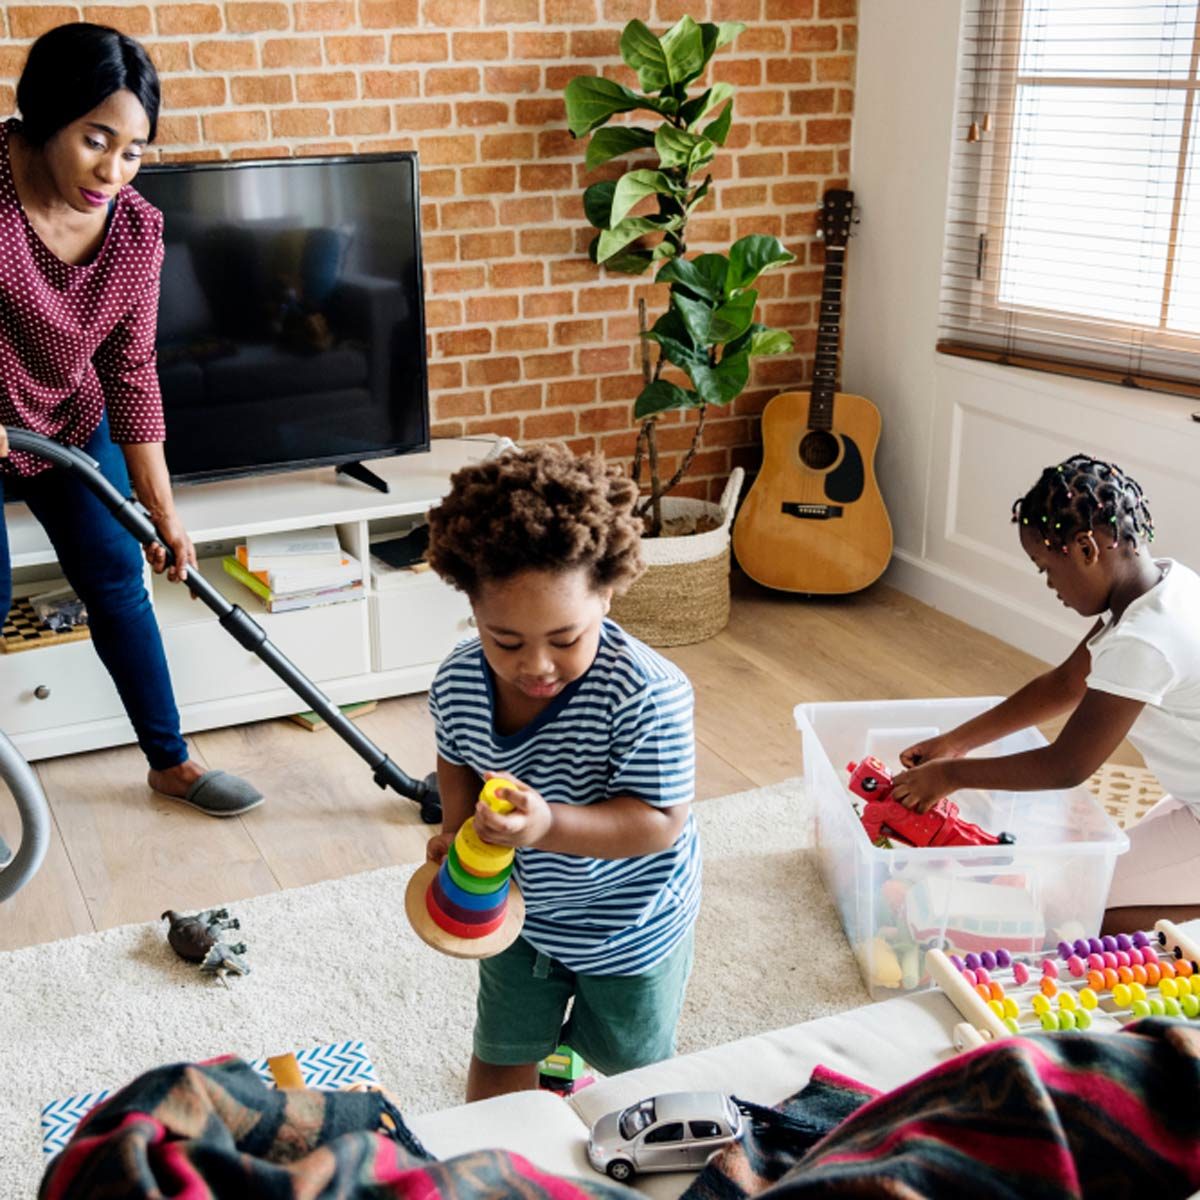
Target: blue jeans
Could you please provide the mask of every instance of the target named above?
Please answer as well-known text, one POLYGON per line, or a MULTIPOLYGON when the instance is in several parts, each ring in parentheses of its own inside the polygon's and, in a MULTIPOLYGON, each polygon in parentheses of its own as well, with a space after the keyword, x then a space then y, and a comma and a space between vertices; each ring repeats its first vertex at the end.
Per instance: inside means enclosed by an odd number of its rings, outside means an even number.
MULTIPOLYGON (((0 611, 7 615, 12 599, 12 571, 3 506, 4 491, 25 502, 48 534, 66 578, 87 607, 93 644, 115 685, 151 768, 163 771, 188 759, 160 633, 144 582, 142 552, 136 539, 125 530, 77 475, 59 468, 52 468, 30 478, 0 475, 0 611)), ((102 473, 126 496, 132 492, 122 450, 111 441, 107 416, 82 450, 99 462, 102 473)))

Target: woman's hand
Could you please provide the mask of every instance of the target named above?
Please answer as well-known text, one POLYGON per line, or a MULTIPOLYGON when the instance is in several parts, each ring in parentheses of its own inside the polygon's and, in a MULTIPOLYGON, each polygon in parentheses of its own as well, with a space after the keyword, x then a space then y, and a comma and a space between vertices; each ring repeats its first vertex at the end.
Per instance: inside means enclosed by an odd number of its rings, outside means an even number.
POLYGON ((913 768, 936 759, 960 758, 967 748, 958 743, 951 732, 933 737, 917 743, 900 752, 900 761, 906 768, 913 768))
POLYGON ((538 792, 508 775, 486 772, 485 779, 499 779, 504 781, 505 787, 497 789, 496 796, 513 804, 513 812, 498 814, 484 802, 477 803, 474 815, 474 827, 484 841, 492 844, 511 847, 536 846, 549 832, 553 824, 553 815, 549 804, 538 792))
POLYGON ((191 539, 178 516, 173 509, 166 513, 152 513, 152 518, 162 540, 174 553, 174 563, 168 568, 166 553, 162 545, 156 543, 145 547, 146 558, 153 570, 160 575, 165 569, 171 582, 179 582, 186 578, 187 568, 197 566, 196 553, 191 539))
POLYGON ((947 759, 936 759, 902 772, 894 779, 892 797, 919 813, 926 813, 939 800, 956 790, 957 786, 952 777, 953 763, 947 759))

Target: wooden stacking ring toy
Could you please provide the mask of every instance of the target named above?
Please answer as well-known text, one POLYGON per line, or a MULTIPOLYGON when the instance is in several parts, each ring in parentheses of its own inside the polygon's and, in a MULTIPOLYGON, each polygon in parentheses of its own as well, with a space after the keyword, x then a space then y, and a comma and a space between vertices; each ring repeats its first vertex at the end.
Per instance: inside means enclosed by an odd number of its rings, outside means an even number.
MULTIPOLYGON (((406 890, 405 905, 410 924, 421 939, 435 949, 457 958, 478 959, 496 955, 514 942, 524 923, 524 904, 519 890, 510 877, 515 854, 512 848, 494 845, 482 840, 471 817, 463 823, 441 864, 426 863, 414 873, 406 890)), ((510 812, 513 806, 496 793, 507 784, 504 779, 487 780, 478 798, 498 813, 510 812)))

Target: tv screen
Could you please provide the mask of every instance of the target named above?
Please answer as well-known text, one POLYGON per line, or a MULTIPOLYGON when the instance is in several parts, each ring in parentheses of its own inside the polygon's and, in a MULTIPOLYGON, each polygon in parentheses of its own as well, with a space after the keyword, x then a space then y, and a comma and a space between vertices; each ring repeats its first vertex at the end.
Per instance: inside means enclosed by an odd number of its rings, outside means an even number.
POLYGON ((191 481, 366 459, 427 448, 429 423, 420 243, 418 168, 415 154, 400 153, 354 157, 150 165, 140 171, 133 185, 164 214, 164 257, 156 349, 167 428, 166 456, 173 479, 191 481))

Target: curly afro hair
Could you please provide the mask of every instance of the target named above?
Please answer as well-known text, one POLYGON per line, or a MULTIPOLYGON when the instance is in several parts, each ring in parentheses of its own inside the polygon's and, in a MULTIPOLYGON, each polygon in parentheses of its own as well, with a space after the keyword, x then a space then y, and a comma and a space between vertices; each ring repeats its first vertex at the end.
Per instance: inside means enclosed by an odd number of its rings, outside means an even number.
POLYGON ((473 597, 484 582, 503 580, 525 570, 563 571, 584 568, 594 589, 612 588, 618 594, 628 588, 643 570, 640 554, 641 522, 631 514, 637 493, 635 483, 611 472, 600 455, 575 456, 562 446, 544 445, 529 449, 508 451, 494 459, 464 468, 453 474, 450 494, 429 512, 430 540, 427 557, 434 570, 454 587, 473 597))

